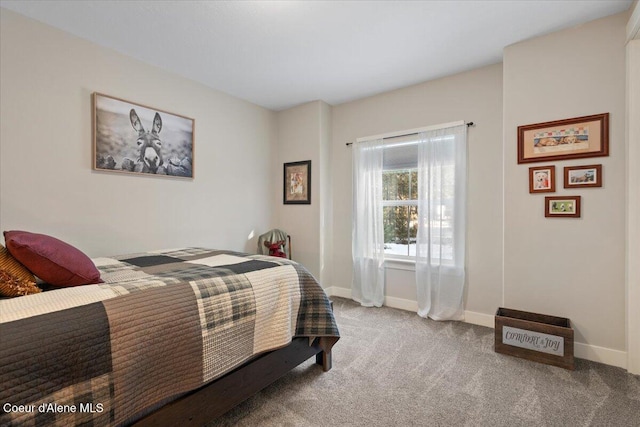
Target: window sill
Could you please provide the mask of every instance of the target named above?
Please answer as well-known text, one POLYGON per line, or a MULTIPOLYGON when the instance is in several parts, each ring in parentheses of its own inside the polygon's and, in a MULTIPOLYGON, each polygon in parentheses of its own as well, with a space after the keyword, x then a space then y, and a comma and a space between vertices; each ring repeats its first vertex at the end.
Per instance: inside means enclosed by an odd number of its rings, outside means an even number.
POLYGON ((389 258, 384 260, 384 265, 386 269, 404 270, 411 271, 415 271, 415 261, 411 259, 389 258))

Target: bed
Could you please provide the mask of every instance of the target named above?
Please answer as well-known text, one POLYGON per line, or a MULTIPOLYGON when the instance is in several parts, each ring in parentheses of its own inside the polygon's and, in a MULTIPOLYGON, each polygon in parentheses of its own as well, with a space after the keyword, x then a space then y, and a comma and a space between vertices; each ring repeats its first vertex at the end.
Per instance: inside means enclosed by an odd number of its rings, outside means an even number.
POLYGON ((217 417, 312 356, 327 372, 331 367, 331 348, 340 337, 329 301, 321 287, 303 266, 287 259, 202 248, 182 248, 113 257, 92 259, 104 283, 58 289, 0 301, 0 421, 0 425, 201 425, 217 417))

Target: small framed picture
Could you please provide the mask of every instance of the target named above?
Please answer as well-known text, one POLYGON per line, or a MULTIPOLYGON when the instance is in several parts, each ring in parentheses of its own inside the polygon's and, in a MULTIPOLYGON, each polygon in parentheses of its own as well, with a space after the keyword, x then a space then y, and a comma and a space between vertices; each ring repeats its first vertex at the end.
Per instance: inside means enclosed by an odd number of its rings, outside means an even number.
POLYGON ((550 166, 529 168, 529 193, 540 193, 555 192, 555 166, 550 166))
POLYGON ((568 167, 564 167, 564 188, 593 187, 602 187, 602 167, 601 163, 596 165, 592 165, 568 167))
POLYGON ((287 163, 284 164, 283 179, 284 177, 283 188, 283 204, 311 204, 311 160, 287 163))
POLYGON ((581 217, 581 196, 555 196, 553 197, 545 197, 545 217, 554 217, 577 218, 581 217))

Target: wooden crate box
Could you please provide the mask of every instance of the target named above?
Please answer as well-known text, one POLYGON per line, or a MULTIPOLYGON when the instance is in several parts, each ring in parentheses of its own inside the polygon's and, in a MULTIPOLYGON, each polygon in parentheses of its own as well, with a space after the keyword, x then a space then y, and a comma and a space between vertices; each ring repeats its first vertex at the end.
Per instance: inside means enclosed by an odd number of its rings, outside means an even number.
POLYGON ((504 308, 498 308, 495 317, 495 348, 496 352, 573 370, 574 366, 574 333, 568 318, 552 316, 504 308))

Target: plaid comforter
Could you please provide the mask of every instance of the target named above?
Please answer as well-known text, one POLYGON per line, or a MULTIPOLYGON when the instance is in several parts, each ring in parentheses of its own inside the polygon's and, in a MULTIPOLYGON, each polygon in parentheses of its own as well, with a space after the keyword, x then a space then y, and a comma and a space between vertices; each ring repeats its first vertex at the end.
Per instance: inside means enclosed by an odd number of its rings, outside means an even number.
POLYGON ((121 425, 130 423, 163 404, 228 372, 257 354, 287 345, 294 336, 339 336, 326 294, 304 267, 286 259, 196 248, 188 248, 93 260, 105 284, 68 288, 0 301, 0 425, 121 425))

